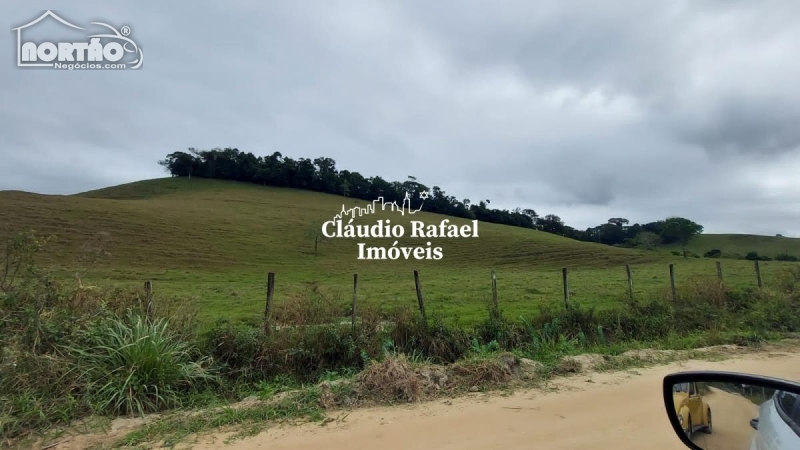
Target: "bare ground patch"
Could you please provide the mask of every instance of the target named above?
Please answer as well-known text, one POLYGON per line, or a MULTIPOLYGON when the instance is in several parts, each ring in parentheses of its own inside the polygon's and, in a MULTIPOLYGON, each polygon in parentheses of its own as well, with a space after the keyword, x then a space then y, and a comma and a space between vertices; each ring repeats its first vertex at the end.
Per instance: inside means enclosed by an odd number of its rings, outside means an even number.
MULTIPOLYGON (((767 358, 779 357, 800 351, 800 339, 787 339, 773 343, 757 346, 723 345, 690 350, 657 350, 651 349, 633 350, 617 355, 588 354, 563 357, 553 369, 537 361, 518 357, 510 353, 502 353, 491 357, 468 360, 449 365, 415 364, 402 355, 389 357, 380 362, 374 362, 354 378, 319 383, 317 387, 316 401, 327 417, 321 423, 336 422, 351 409, 378 405, 407 404, 458 397, 471 392, 487 392, 531 387, 546 381, 555 390, 568 388, 575 383, 567 380, 582 376, 581 383, 593 383, 592 377, 600 373, 616 370, 619 374, 614 380, 622 380, 637 375, 626 369, 692 359, 767 358), (339 418, 331 418, 335 413, 339 418)), ((149 415, 142 418, 116 418, 104 431, 87 433, 73 428, 62 433, 60 437, 31 445, 31 449, 110 448, 129 432, 177 415, 188 417, 198 415, 223 414, 227 411, 252 409, 282 403, 305 394, 300 391, 282 392, 269 399, 263 400, 253 396, 225 407, 161 415, 149 415)), ((200 431, 185 436, 193 441, 199 436, 231 439, 241 434, 242 426, 222 426, 214 431, 200 431)), ((163 442, 147 444, 147 448, 171 447, 163 442)))

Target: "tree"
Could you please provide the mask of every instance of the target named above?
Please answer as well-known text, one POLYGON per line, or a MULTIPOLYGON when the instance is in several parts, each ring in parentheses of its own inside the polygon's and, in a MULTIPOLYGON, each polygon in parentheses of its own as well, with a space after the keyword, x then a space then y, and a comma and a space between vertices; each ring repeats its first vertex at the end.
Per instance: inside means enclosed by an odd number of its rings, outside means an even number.
MULTIPOLYGON (((665 221, 630 225, 627 219, 618 217, 609 219, 607 223, 581 231, 568 226, 556 215, 551 214, 541 217, 534 209, 522 207, 507 209, 492 208, 490 199, 473 202, 465 198, 461 201, 438 186, 433 186, 431 190, 410 174, 404 182, 386 180, 378 176, 365 177, 358 173, 337 169, 335 160, 327 157, 293 159, 278 152, 261 156, 229 147, 204 150, 190 148, 186 151, 171 152, 160 163, 172 176, 185 177, 214 178, 261 185, 317 191, 368 201, 382 197, 385 202, 402 202, 406 192, 412 197, 412 207, 423 205, 426 212, 518 227, 539 229, 551 233, 582 241, 600 242, 609 245, 628 243, 640 233, 645 231, 663 236, 663 240, 670 242, 684 242, 697 232, 689 230, 688 234, 684 232, 685 224, 678 223, 662 235, 665 221), (423 203, 419 196, 424 191, 432 193, 423 203)), ((322 238, 314 236, 316 254, 322 238)))
POLYGON ((632 245, 638 248, 642 248, 648 250, 652 250, 656 248, 659 244, 661 240, 660 236, 656 234, 651 232, 643 231, 633 238, 630 241, 632 245))
POLYGON ((680 244, 683 248, 695 236, 702 233, 704 227, 690 220, 679 217, 670 217, 664 221, 660 235, 664 244, 668 244, 675 243, 680 244))
POLYGON ((565 225, 561 218, 554 214, 548 214, 543 217, 538 219, 537 224, 538 228, 543 231, 555 234, 561 234, 564 230, 565 225))
POLYGON ((521 213, 531 218, 531 219, 535 224, 536 219, 539 217, 535 210, 533 209, 523 209, 521 213))
POLYGON ((157 162, 162 166, 173 176, 187 176, 191 177, 192 172, 195 162, 195 157, 187 153, 178 151, 167 155, 165 159, 157 162))
POLYGON ((611 245, 617 245, 622 243, 625 241, 626 237, 625 231, 621 224, 615 224, 609 222, 598 227, 599 240, 602 244, 611 245))
POLYGON ((626 229, 626 236, 631 239, 635 238, 637 236, 643 231, 641 225, 637 223, 633 224, 635 225, 627 226, 626 229))
POLYGON ((664 220, 659 220, 661 221, 657 221, 644 224, 641 227, 642 231, 650 232, 659 235, 661 234, 664 224, 664 220))
POLYGON ((623 226, 629 224, 629 220, 624 218, 610 218, 607 223, 613 225, 622 227, 623 226))

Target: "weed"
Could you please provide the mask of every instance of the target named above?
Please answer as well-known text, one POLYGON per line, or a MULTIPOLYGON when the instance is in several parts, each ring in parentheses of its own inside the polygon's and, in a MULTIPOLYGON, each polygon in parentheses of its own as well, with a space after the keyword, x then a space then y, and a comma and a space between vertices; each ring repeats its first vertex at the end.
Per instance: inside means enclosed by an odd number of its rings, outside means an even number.
POLYGON ((66 347, 66 351, 73 356, 73 370, 79 372, 78 380, 85 386, 86 394, 99 412, 115 414, 140 414, 180 406, 180 392, 200 388, 199 384, 212 382, 216 380, 208 368, 209 359, 198 356, 197 350, 190 344, 175 338, 171 333, 168 320, 160 319, 148 324, 141 315, 129 314, 125 317, 95 322, 81 332, 76 343, 66 347))
MULTIPOLYGON (((589 298, 571 304, 568 309, 544 303, 537 313, 513 320, 497 309, 471 325, 460 324, 440 311, 430 312, 427 320, 409 306, 383 311, 369 304, 359 308, 355 324, 341 323, 344 311, 339 297, 312 284, 291 304, 276 308, 277 327, 266 335, 261 327, 224 319, 203 330, 194 319, 192 303, 160 298, 151 322, 143 314, 141 293, 134 289, 101 289, 92 285, 69 289, 36 268, 31 257, 18 270, 35 276, 16 278, 11 288, 0 293, 0 431, 7 440, 97 412, 109 415, 131 414, 219 402, 257 394, 264 404, 245 410, 230 407, 220 412, 172 418, 136 432, 127 440, 137 443, 161 434, 177 439, 179 435, 222 424, 251 423, 264 419, 320 416, 322 408, 368 401, 414 401, 439 389, 454 390, 506 382, 520 371, 519 357, 534 359, 539 374, 579 371, 580 360, 566 356, 589 352, 620 354, 648 343, 665 348, 685 348, 730 342, 755 345, 784 333, 800 331, 800 271, 790 270, 776 279, 773 289, 734 290, 723 283, 700 278, 682 283, 674 300, 669 292, 631 299, 625 294, 616 300, 623 308, 596 308, 589 298)), ((625 367, 620 358, 600 367, 625 367)))

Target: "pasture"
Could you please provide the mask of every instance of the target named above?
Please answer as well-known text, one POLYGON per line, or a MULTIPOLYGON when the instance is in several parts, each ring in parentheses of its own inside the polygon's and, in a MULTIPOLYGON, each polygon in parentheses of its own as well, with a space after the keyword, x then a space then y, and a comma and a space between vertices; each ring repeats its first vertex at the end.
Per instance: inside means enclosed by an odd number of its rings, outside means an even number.
MULTIPOLYGON (((747 253, 755 251, 761 256, 773 258, 786 254, 800 258, 800 239, 780 236, 770 236, 739 234, 706 234, 698 236, 687 245, 687 250, 700 255, 713 249, 719 249, 724 256, 731 256, 744 257, 747 253)), ((669 250, 681 250, 675 246, 670 246, 669 250)))
MULTIPOLYGON (((128 184, 71 196, 51 196, 11 191, 0 192, 0 238, 28 228, 55 237, 41 262, 66 283, 77 283, 75 273, 82 273, 81 284, 141 288, 145 280, 153 281, 156 303, 171 298, 190 299, 199 309, 199 317, 207 324, 221 318, 260 323, 264 308, 267 272, 276 273, 275 308, 289 305, 301 298, 313 297, 339 303, 344 318, 352 298, 354 272, 359 274, 358 304, 379 306, 383 310, 417 303, 412 270, 419 270, 427 311, 469 325, 484 319, 491 294, 491 271, 496 271, 500 308, 510 317, 533 316, 541 305, 564 306, 561 267, 569 269, 570 302, 602 309, 618 307, 628 294, 625 264, 631 265, 635 299, 670 296, 669 263, 674 264, 676 285, 679 295, 699 282, 716 279, 715 259, 675 257, 668 252, 631 250, 575 241, 538 231, 480 222, 478 238, 434 238, 428 240, 444 249, 442 260, 357 260, 357 239, 332 239, 319 243, 315 254, 315 233, 345 205, 365 206, 365 202, 325 194, 204 179, 166 178, 128 184)), ((757 286, 753 262, 722 259, 724 283, 735 290, 757 286)), ((781 268, 793 263, 760 262, 763 281, 768 287, 781 268)), ((410 217, 390 212, 380 212, 357 223, 373 224, 375 219, 390 219, 394 223, 407 223, 410 217)), ((437 224, 446 217, 418 212, 412 219, 437 224)), ((426 245, 424 239, 399 238, 399 246, 426 245)), ((392 246, 391 239, 366 239, 367 245, 392 246)), ((471 223, 467 220, 450 219, 458 225, 471 223)))

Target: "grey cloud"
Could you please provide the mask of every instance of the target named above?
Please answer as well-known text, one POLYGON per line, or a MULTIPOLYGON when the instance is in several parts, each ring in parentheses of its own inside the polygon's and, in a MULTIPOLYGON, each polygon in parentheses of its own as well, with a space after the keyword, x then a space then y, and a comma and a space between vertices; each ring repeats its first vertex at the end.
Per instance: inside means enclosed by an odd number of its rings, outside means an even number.
POLYGON ((432 13, 420 18, 432 27, 443 30, 443 41, 462 68, 474 70, 493 64, 507 64, 519 68, 532 85, 542 89, 570 85, 584 93, 602 89, 611 95, 633 95, 657 121, 662 115, 678 122, 677 136, 715 153, 728 149, 755 153, 791 151, 797 148, 798 92, 790 87, 800 73, 800 67, 791 55, 792 45, 775 48, 780 42, 800 37, 796 31, 800 3, 773 1, 755 6, 746 2, 647 3, 631 0, 593 8, 589 1, 558 5, 520 4, 491 11, 467 7, 454 10, 440 3, 429 8, 418 2, 412 6, 432 13), (727 91, 719 95, 712 80, 702 93, 697 92, 692 80, 704 73, 693 73, 693 59, 702 59, 709 65, 715 64, 715 58, 720 58, 718 74, 723 85, 733 80, 727 91), (756 89, 766 96, 745 98, 741 91, 752 92, 754 77, 761 81, 756 89), (751 59, 752 63, 725 60, 724 56, 736 51, 737 46, 743 48, 737 59, 751 59), (774 53, 766 65, 761 58, 769 51, 774 53), (777 78, 778 83, 764 88, 764 81, 777 78), (699 97, 699 101, 684 98, 687 91, 699 97))
MULTIPOLYGON (((800 40, 800 3, 791 1, 619 2, 598 7, 596 2, 536 2, 424 1, 378 2, 341 0, 332 2, 196 2, 191 6, 158 2, 117 3, 85 1, 63 8, 63 15, 80 24, 95 20, 130 26, 146 57, 141 71, 26 71, 14 69, 13 32, 0 48, 0 61, 10 62, 0 77, 0 188, 66 194, 165 174, 156 162, 169 152, 194 147, 234 146, 261 155, 279 151, 291 157, 331 156, 343 168, 398 181, 410 175, 460 198, 491 199, 493 207, 530 207, 542 214, 555 213, 580 229, 620 216, 643 222, 675 214, 694 218, 713 231, 800 233, 798 208, 791 209, 800 188, 788 181, 797 169, 800 64, 795 62, 800 40), (765 221, 753 221, 748 211, 756 211, 765 221)), ((31 19, 50 4, 3 2, 0 11, 10 29, 31 19)))
POLYGON ((800 107, 797 102, 780 98, 752 99, 730 97, 724 99, 700 117, 694 116, 694 122, 682 126, 682 137, 689 143, 698 145, 716 154, 725 153, 749 153, 765 156, 776 153, 797 151, 800 147, 800 107))

